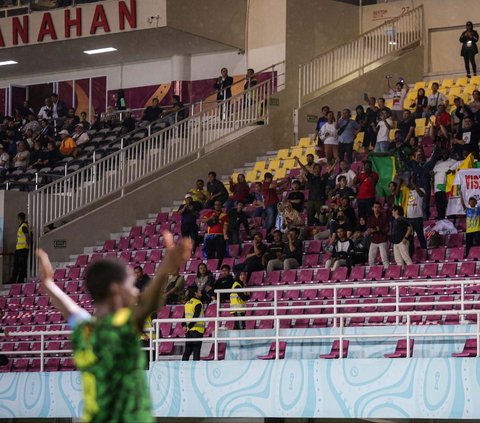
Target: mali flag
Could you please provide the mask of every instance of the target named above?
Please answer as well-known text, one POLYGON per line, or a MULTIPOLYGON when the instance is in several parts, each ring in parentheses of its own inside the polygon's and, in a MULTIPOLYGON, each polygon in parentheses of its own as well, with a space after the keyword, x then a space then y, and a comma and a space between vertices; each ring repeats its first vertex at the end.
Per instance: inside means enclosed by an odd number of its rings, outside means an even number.
POLYGON ((373 170, 379 175, 379 179, 376 188, 376 197, 387 197, 390 193, 388 187, 389 183, 394 180, 396 174, 395 157, 393 156, 381 156, 381 157, 371 154, 370 159, 373 165, 373 170))
POLYGON ((459 195, 455 192, 451 193, 451 190, 456 188, 453 184, 453 183, 455 179, 456 171, 464 169, 474 168, 474 158, 472 153, 470 153, 460 164, 457 169, 457 170, 448 175, 447 174, 446 182, 446 186, 445 190, 448 196, 450 193, 454 196, 455 196, 459 195))

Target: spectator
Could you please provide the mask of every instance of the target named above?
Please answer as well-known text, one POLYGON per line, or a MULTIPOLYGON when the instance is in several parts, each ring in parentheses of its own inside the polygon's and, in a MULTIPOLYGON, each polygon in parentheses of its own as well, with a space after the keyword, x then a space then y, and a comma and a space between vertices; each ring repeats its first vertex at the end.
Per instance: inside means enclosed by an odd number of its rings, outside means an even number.
POLYGON ((357 221, 355 210, 351 205, 350 199, 351 198, 347 196, 343 196, 340 200, 340 205, 337 210, 337 213, 341 211, 345 216, 350 225, 351 225, 352 229, 356 227, 357 221))
POLYGON ((384 110, 380 115, 380 119, 378 123, 375 130, 377 134, 375 149, 375 152, 384 152, 388 151, 390 140, 390 131, 393 126, 393 122, 388 112, 384 110))
POLYGON ((102 126, 111 128, 112 129, 118 125, 119 121, 119 114, 115 112, 112 106, 107 106, 107 110, 103 116, 102 121, 103 121, 102 126))
POLYGON ((200 263, 197 268, 196 278, 195 276, 194 284, 202 294, 202 302, 206 303, 211 301, 211 295, 213 291, 213 286, 215 282, 212 272, 209 271, 205 263, 200 263))
POLYGON ((302 242, 299 238, 299 232, 297 228, 293 228, 289 230, 287 237, 288 242, 284 249, 283 254, 279 255, 277 253, 277 258, 269 260, 267 266, 267 273, 275 270, 286 270, 295 269, 301 266, 302 260, 302 242))
MULTIPOLYGON (((314 142, 318 142, 318 146, 320 146, 319 134, 324 124, 328 122, 327 116, 330 110, 329 106, 323 106, 321 110, 322 110, 322 114, 320 118, 318 119, 315 130, 314 142)), ((307 157, 307 163, 308 161, 308 155, 307 157)), ((312 157, 313 159, 313 154, 312 157)))
POLYGON ((367 115, 366 115, 364 107, 362 105, 358 105, 356 108, 356 113, 355 120, 356 122, 359 126, 359 132, 361 132, 365 133, 367 129, 367 115))
POLYGON ((338 181, 335 189, 331 191, 330 195, 332 201, 338 204, 340 204, 341 199, 345 197, 349 198, 352 197, 352 199, 355 195, 354 191, 349 187, 347 185, 347 180, 346 176, 342 175, 338 177, 337 181, 338 181))
POLYGON ((178 304, 183 303, 184 299, 183 296, 184 292, 185 280, 183 276, 179 274, 179 270, 178 267, 175 271, 169 274, 165 295, 166 300, 166 304, 178 304))
POLYGON ((368 237, 365 236, 363 231, 357 228, 352 235, 350 239, 351 239, 353 243, 354 249, 352 256, 352 265, 362 265, 366 263, 368 259, 370 244, 368 237))
POLYGON ((391 77, 387 77, 386 79, 388 90, 393 100, 392 105, 392 120, 398 122, 402 120, 404 109, 404 101, 406 96, 409 89, 408 83, 407 85, 403 79, 396 83, 395 89, 392 89, 390 82, 391 77))
POLYGON ((99 131, 103 129, 107 126, 105 121, 103 117, 102 118, 99 114, 95 114, 94 117, 94 122, 91 126, 91 129, 97 131, 99 131))
POLYGON ((322 141, 326 157, 327 163, 330 163, 333 157, 336 161, 339 157, 339 143, 337 131, 337 128, 333 111, 329 111, 327 115, 327 122, 323 125, 318 138, 322 141))
POLYGON ((87 131, 89 130, 91 125, 90 124, 87 119, 87 113, 85 112, 81 112, 80 115, 80 124, 82 124, 84 128, 85 131, 87 131))
POLYGON ((228 229, 228 215, 222 211, 222 203, 219 199, 214 202, 214 209, 209 211, 208 213, 203 216, 203 220, 207 225, 207 234, 204 243, 204 252, 207 259, 218 258, 221 264, 226 253, 226 242, 228 238, 227 228, 228 229))
POLYGON ((158 98, 154 97, 152 101, 152 104, 145 109, 143 113, 142 120, 144 121, 153 122, 158 120, 163 112, 163 109, 159 106, 159 102, 158 98))
POLYGON ((294 209, 290 201, 286 200, 283 205, 284 206, 283 215, 283 229, 289 231, 295 227, 298 231, 299 235, 301 238, 303 233, 304 227, 304 221, 299 212, 294 209))
POLYGON ((196 221, 199 215, 198 211, 193 202, 192 194, 185 194, 185 203, 179 207, 178 212, 181 216, 181 233, 182 237, 190 237, 193 242, 193 253, 195 252, 197 247, 199 243, 199 234, 198 236, 199 229, 196 221))
MULTIPOLYGON (((225 264, 226 265, 221 266, 221 273, 219 278, 215 282, 213 288, 213 292, 211 292, 212 301, 216 301, 215 291, 221 289, 231 289, 234 282, 233 276, 231 274, 231 270, 230 266, 225 264)), ((223 292, 220 296, 220 302, 223 304, 229 300, 229 294, 223 292)))
POLYGON ((116 101, 116 110, 122 111, 127 109, 125 98, 124 90, 122 89, 118 89, 115 97, 116 101))
POLYGON ((473 119, 474 118, 474 114, 472 110, 469 106, 464 103, 463 99, 459 97, 455 97, 454 100, 455 109, 451 112, 452 130, 453 132, 457 132, 463 125, 463 121, 465 117, 469 117, 473 119))
POLYGON ((445 149, 441 151, 441 155, 440 159, 436 164, 433 169, 434 183, 434 194, 436 206, 437 214, 437 220, 445 219, 447 206, 448 204, 446 193, 446 189, 445 185, 447 172, 452 171, 456 166, 457 161, 450 157, 449 151, 445 149))
POLYGON ((221 202, 222 206, 228 199, 228 192, 224 184, 216 178, 216 173, 212 171, 208 173, 207 191, 209 192, 209 199, 206 206, 207 208, 211 208, 217 200, 221 202))
POLYGON ((480 127, 478 123, 474 123, 472 117, 465 117, 463 121, 463 127, 460 127, 455 137, 452 141, 452 150, 454 154, 463 155, 463 152, 472 153, 476 156, 479 152, 480 131, 480 127))
POLYGON ((184 120, 187 116, 187 109, 182 101, 181 102, 180 96, 176 95, 172 95, 173 102, 173 106, 170 112, 169 117, 169 121, 170 125, 172 125, 177 122, 184 120))
POLYGON ((257 85, 258 82, 256 78, 254 69, 250 68, 246 70, 248 71, 247 72, 245 78, 246 81, 244 85, 244 90, 247 90, 257 85))
POLYGON ((477 69, 475 60, 475 56, 478 52, 477 41, 478 43, 479 37, 478 32, 473 29, 473 25, 471 21, 466 22, 466 29, 461 35, 459 40, 462 45, 461 51, 461 55, 464 59, 466 73, 468 78, 471 78, 470 65, 471 62, 473 73, 475 76, 477 73, 477 69))
POLYGON ((39 169, 44 166, 41 164, 45 158, 45 153, 42 148, 42 145, 40 141, 36 141, 34 144, 34 147, 30 154, 29 164, 28 169, 39 169))
POLYGON ((72 137, 75 142, 77 146, 85 145, 85 144, 89 143, 90 139, 90 138, 88 134, 84 128, 83 124, 79 123, 80 124, 75 125, 75 131, 72 137))
POLYGON ((61 138, 62 141, 61 141, 59 149, 60 153, 64 156, 68 156, 75 157, 77 152, 77 146, 74 140, 70 136, 69 132, 66 130, 62 130, 59 134, 61 138))
MULTIPOLYGON (((193 352, 193 361, 199 361, 202 343, 201 340, 205 331, 205 322, 201 321, 190 322, 186 322, 182 323, 183 328, 187 339, 199 339, 196 341, 186 342, 184 352, 182 357, 182 361, 188 361, 193 352)), ((202 295, 199 289, 194 285, 189 287, 187 291, 187 301, 185 304, 185 319, 200 319, 204 317, 203 305, 200 299, 202 295)))
POLYGON ((150 282, 151 278, 143 272, 143 268, 139 265, 138 265, 134 267, 134 271, 136 279, 135 284, 135 286, 141 293, 145 288, 150 282))
POLYGON ((298 180, 294 180, 292 183, 292 191, 288 194, 287 199, 292 205, 292 206, 297 212, 302 213, 304 208, 305 196, 303 192, 302 192, 300 188, 301 188, 300 182, 298 180))
POLYGON ((469 104, 470 109, 475 116, 475 120, 478 122, 479 121, 478 116, 480 109, 480 91, 475 89, 472 93, 473 101, 469 104))
POLYGON ((468 258, 471 247, 475 245, 479 245, 480 241, 480 206, 477 206, 477 201, 475 197, 470 197, 468 202, 468 206, 465 206, 463 196, 461 196, 462 205, 463 205, 466 212, 466 244, 465 257, 468 258))
MULTIPOLYGON (((301 184, 302 185, 306 185, 308 181, 307 177, 308 173, 313 173, 313 168, 316 163, 315 163, 313 154, 307 154, 306 157, 306 162, 302 168, 299 176, 299 180, 301 184)), ((295 159, 299 160, 296 156, 295 159)))
POLYGON ((54 141, 54 130, 47 119, 44 119, 40 121, 41 131, 34 136, 32 140, 34 143, 37 139, 38 140, 42 142, 42 146, 44 146, 50 141, 54 141))
MULTIPOLYGON (((424 153, 422 149, 417 149, 413 160, 408 159, 401 150, 398 155, 411 171, 413 175, 412 176, 419 187, 422 188, 425 194, 425 198, 429 199, 431 196, 431 173, 439 157, 439 150, 436 146, 430 158, 427 162, 424 153)), ((423 216, 425 220, 428 220, 430 216, 430 210, 429 201, 425 201, 423 204, 423 216)))
POLYGON ((346 185, 351 188, 354 188, 355 184, 354 183, 356 175, 354 171, 350 169, 350 165, 347 161, 343 160, 340 160, 339 164, 340 168, 340 171, 336 178, 336 183, 338 184, 339 179, 342 175, 346 177, 346 185))
POLYGON ((264 176, 264 181, 262 185, 262 191, 264 199, 265 219, 264 224, 268 235, 273 227, 274 227, 277 215, 277 205, 279 201, 277 193, 277 183, 273 182, 273 175, 267 171, 264 176))
POLYGON ((369 97, 365 92, 364 99, 368 105, 366 112, 365 129, 366 127, 363 144, 364 151, 369 151, 375 147, 376 137, 377 137, 376 132, 377 118, 378 108, 375 106, 376 102, 376 97, 369 97))
POLYGON ((192 200, 194 205, 197 210, 200 210, 204 208, 208 200, 209 196, 209 195, 208 191, 204 189, 204 182, 201 178, 196 181, 196 186, 187 192, 192 196, 192 200))
POLYGON ((408 222, 403 216, 404 212, 402 207, 397 205, 392 208, 392 216, 394 220, 393 222, 391 231, 388 238, 393 245, 394 256, 396 264, 402 266, 405 264, 409 265, 413 263, 409 253, 409 239, 413 232, 412 228, 408 222))
POLYGON ((28 130, 32 130, 34 134, 35 134, 41 131, 41 127, 39 122, 38 122, 34 113, 29 111, 27 121, 24 126, 23 124, 22 130, 25 134, 28 130))
POLYGON ((379 177, 377 173, 372 170, 372 161, 364 161, 364 170, 357 175, 355 182, 358 186, 357 191, 357 195, 358 217, 366 217, 369 215, 375 201, 376 187, 379 177))
POLYGON ((53 114, 51 97, 47 97, 44 102, 44 106, 40 109, 38 116, 38 119, 41 120, 45 119, 49 122, 52 118, 53 114))
POLYGON ((402 203, 401 197, 400 186, 395 181, 391 181, 388 186, 389 190, 389 195, 385 198, 385 202, 387 206, 387 215, 390 217, 394 205, 401 205, 402 203))
POLYGON ((9 167, 10 157, 5 151, 5 149, 4 145, 0 143, 0 177, 1 177, 5 174, 9 167))
POLYGON ((29 162, 30 153, 27 149, 25 143, 21 140, 17 145, 17 154, 13 157, 12 161, 15 169, 26 169, 29 162))
POLYGON ((245 205, 249 202, 250 192, 250 188, 248 184, 245 179, 245 175, 240 173, 237 177, 237 183, 234 183, 232 178, 229 179, 229 185, 230 191, 233 195, 226 201, 225 206, 228 211, 239 201, 245 205))
MULTIPOLYGON (((263 259, 267 251, 266 245, 262 242, 263 236, 258 233, 254 235, 252 244, 253 250, 251 253, 247 254, 244 263, 239 264, 235 265, 234 270, 236 273, 241 272, 247 272, 247 281, 249 281, 252 272, 265 270, 263 259)), ((283 244, 281 250, 283 252, 283 244)))
POLYGON ((237 201, 235 207, 228 212, 228 227, 227 231, 229 244, 241 244, 240 233, 240 226, 243 225, 244 229, 248 238, 249 234, 249 229, 248 218, 244 211, 245 204, 241 201, 237 201))
POLYGON ((13 271, 9 284, 20 283, 24 283, 27 277, 28 258, 30 246, 30 232, 25 213, 22 212, 17 215, 17 221, 18 225, 16 246, 14 256, 13 271))
POLYGON ((125 116, 122 122, 122 133, 129 133, 135 130, 136 126, 136 121, 134 117, 133 117, 131 112, 129 109, 125 111, 124 116, 125 116))
POLYGON ((344 228, 340 226, 336 231, 337 239, 334 243, 333 246, 332 256, 325 262, 325 267, 332 270, 336 270, 338 267, 345 266, 349 268, 352 266, 352 256, 354 253, 354 245, 351 239, 347 238, 346 232, 344 228))
POLYGON ((410 106, 411 108, 415 108, 413 116, 415 119, 419 119, 423 117, 426 117, 426 113, 428 109, 428 99, 425 94, 425 90, 423 88, 419 88, 417 92, 417 96, 410 106))
POLYGON ((380 255, 384 269, 388 268, 389 264, 387 247, 388 235, 388 229, 389 227, 387 217, 384 213, 381 212, 381 202, 375 201, 372 208, 373 212, 367 219, 367 233, 370 237, 370 244, 368 256, 368 260, 369 266, 373 266, 377 257, 377 251, 380 250, 380 255))
POLYGON ((308 226, 312 226, 319 222, 316 216, 320 211, 321 207, 325 204, 326 198, 326 186, 328 178, 328 173, 321 175, 321 164, 315 164, 311 172, 300 162, 299 158, 295 156, 295 158, 300 166, 306 174, 307 182, 307 188, 309 191, 309 199, 307 205, 307 222, 308 226))
POLYGON ((434 124, 430 126, 429 130, 429 134, 432 139, 436 140, 438 135, 445 143, 450 139, 450 134, 452 130, 452 122, 450 114, 446 110, 445 106, 443 104, 439 104, 437 114, 436 112, 435 120, 434 124))
POLYGON ((64 129, 67 129, 72 132, 76 125, 80 123, 80 118, 75 113, 75 109, 73 108, 68 108, 67 113, 65 120, 64 129))
MULTIPOLYGON (((238 310, 229 312, 234 316, 237 317, 244 317, 246 313, 246 303, 249 298, 248 294, 245 292, 237 292, 233 291, 230 295, 230 308, 238 310)), ((247 272, 240 272, 237 277, 232 286, 232 290, 237 290, 245 288, 247 277, 247 272)), ((241 330, 245 329, 245 321, 241 320, 236 320, 234 323, 234 330, 241 330)))
POLYGON ((409 143, 410 139, 415 136, 416 123, 409 110, 403 110, 403 120, 398 121, 397 127, 400 133, 402 142, 409 143))
POLYGON ((253 194, 254 198, 252 205, 255 209, 254 214, 255 217, 259 217, 262 216, 265 210, 265 206, 263 192, 263 186, 262 182, 256 182, 255 185, 255 190, 253 194))
POLYGON ((381 112, 387 112, 388 116, 390 116, 391 118, 392 113, 391 109, 387 107, 385 103, 385 99, 380 97, 379 99, 378 97, 378 104, 377 117, 377 121, 381 120, 381 116, 383 113, 381 112))
POLYGON ((61 120, 66 117, 67 113, 67 108, 65 103, 59 99, 58 95, 54 92, 51 96, 51 100, 52 118, 56 120, 56 119, 60 119, 61 120))
POLYGON ((448 100, 446 96, 442 93, 438 91, 439 89, 439 84, 435 82, 432 85, 432 93, 428 97, 427 111, 426 115, 428 117, 437 113, 439 105, 444 105, 446 108, 448 105, 448 100))
POLYGON ((349 163, 353 163, 353 147, 354 141, 356 136, 360 130, 360 125, 356 121, 351 119, 351 111, 348 109, 343 109, 341 116, 337 123, 338 147, 339 158, 343 161, 345 158, 345 154, 349 163))
POLYGON ((44 157, 44 160, 40 162, 41 165, 52 168, 55 167, 58 161, 62 160, 63 157, 59 150, 56 148, 55 143, 54 141, 49 141, 47 145, 47 150, 44 157))
POLYGON ((228 75, 228 68, 221 68, 221 75, 216 81, 214 87, 216 91, 217 95, 217 101, 226 100, 232 96, 231 87, 233 84, 233 78, 228 75))

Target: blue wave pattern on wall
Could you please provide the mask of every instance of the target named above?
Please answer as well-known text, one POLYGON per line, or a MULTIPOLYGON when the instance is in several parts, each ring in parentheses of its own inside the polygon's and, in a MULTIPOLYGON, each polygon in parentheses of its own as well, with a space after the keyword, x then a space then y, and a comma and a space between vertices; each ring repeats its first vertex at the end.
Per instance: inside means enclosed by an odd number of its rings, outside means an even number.
MULTIPOLYGON (((480 359, 429 358, 397 359, 296 360, 262 361, 182 362, 176 361, 156 363, 148 373, 155 416, 182 417, 257 417, 398 418, 459 418, 480 419, 480 359)), ((79 417, 82 408, 81 381, 78 372, 54 373, 13 373, 0 375, 0 418, 19 417, 79 417)))

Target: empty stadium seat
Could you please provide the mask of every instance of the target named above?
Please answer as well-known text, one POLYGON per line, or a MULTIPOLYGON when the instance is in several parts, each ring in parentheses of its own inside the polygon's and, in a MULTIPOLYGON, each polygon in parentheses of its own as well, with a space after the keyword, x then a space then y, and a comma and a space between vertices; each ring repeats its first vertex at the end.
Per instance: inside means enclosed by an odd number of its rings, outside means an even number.
MULTIPOLYGON (((403 358, 407 357, 407 340, 405 339, 402 339, 398 340, 396 345, 395 352, 388 354, 384 354, 385 359, 386 358, 403 358)), ((410 342, 410 358, 413 354, 414 340, 410 338, 409 344, 410 342)))
MULTIPOLYGON (((269 352, 265 355, 258 356, 258 359, 265 360, 272 360, 276 358, 276 342, 272 342, 270 346, 269 352)), ((285 352, 287 343, 282 341, 280 342, 279 343, 279 359, 284 359, 285 355, 285 352)))
MULTIPOLYGON (((340 358, 340 341, 338 340, 334 340, 332 346, 330 353, 326 354, 322 354, 321 353, 320 358, 327 359, 336 359, 340 358)), ((342 343, 342 358, 346 358, 348 354, 349 342, 348 340, 343 340, 342 343)))

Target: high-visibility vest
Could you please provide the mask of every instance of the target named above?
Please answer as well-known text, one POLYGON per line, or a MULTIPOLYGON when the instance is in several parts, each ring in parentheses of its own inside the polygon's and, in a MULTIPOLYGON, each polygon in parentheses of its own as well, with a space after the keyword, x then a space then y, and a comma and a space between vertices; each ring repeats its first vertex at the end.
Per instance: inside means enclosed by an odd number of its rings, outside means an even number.
MULTIPOLYGON (((238 293, 232 292, 230 295, 230 307, 233 308, 246 308, 246 302, 242 299, 240 297, 238 293)), ((236 281, 232 286, 232 289, 236 289, 238 287, 243 288, 243 287, 240 283, 236 281)), ((232 314, 239 311, 231 311, 230 313, 232 314)))
MULTIPOLYGON (((196 306, 200 303, 201 309, 200 316, 197 318, 204 318, 204 313, 203 306, 200 300, 196 298, 191 298, 185 305, 185 319, 192 319, 194 315, 196 306)), ((205 330, 205 322, 198 321, 194 322, 194 326, 188 329, 188 331, 196 331, 203 334, 205 330)))
POLYGON ((30 248, 27 242, 27 235, 23 232, 23 228, 26 228, 28 234, 28 227, 27 223, 23 222, 19 227, 17 231, 17 237, 16 250, 21 250, 30 248))

